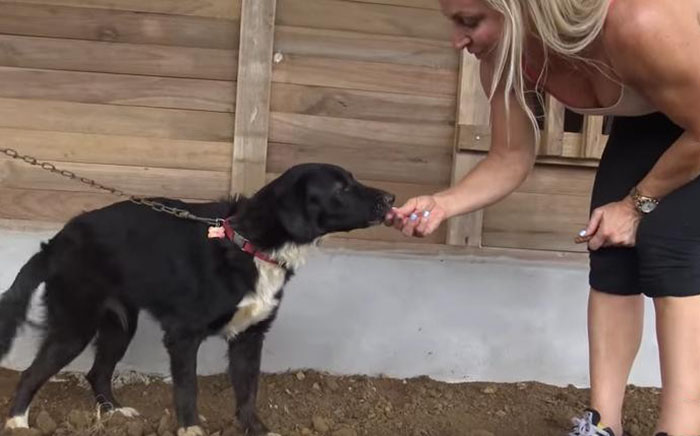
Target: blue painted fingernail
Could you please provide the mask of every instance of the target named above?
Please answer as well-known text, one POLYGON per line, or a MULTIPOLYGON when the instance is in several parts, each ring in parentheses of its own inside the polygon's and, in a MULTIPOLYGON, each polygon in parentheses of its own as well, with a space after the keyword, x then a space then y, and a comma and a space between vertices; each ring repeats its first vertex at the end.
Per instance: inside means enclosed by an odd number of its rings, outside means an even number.
POLYGON ((413 221, 417 220, 418 216, 416 213, 412 213, 409 218, 410 218, 411 221, 413 221))
POLYGON ((585 237, 587 235, 587 231, 585 229, 583 230, 582 230, 577 234, 581 237, 585 237))

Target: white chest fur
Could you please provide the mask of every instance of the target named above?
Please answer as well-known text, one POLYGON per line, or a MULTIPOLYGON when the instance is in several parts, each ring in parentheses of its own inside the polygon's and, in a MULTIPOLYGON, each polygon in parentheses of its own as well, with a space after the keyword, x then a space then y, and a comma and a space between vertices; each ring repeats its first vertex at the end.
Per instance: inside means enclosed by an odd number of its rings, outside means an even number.
POLYGON ((307 247, 294 244, 286 244, 281 248, 271 253, 271 257, 277 261, 280 265, 275 264, 256 258, 254 260, 258 273, 258 277, 254 291, 247 294, 238 304, 238 309, 224 328, 222 333, 228 339, 232 339, 251 326, 267 319, 279 304, 278 294, 285 283, 287 270, 294 271, 304 263, 306 255, 307 247))

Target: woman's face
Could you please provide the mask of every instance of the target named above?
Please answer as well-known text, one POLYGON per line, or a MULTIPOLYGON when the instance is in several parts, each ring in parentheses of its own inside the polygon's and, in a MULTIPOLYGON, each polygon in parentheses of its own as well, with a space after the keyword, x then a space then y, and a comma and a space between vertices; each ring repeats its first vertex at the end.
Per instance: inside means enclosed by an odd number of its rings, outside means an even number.
POLYGON ((452 41, 455 48, 460 50, 464 48, 480 59, 493 52, 498 45, 502 33, 503 21, 502 15, 489 7, 484 0, 439 0, 444 14, 453 22, 454 27, 452 41))

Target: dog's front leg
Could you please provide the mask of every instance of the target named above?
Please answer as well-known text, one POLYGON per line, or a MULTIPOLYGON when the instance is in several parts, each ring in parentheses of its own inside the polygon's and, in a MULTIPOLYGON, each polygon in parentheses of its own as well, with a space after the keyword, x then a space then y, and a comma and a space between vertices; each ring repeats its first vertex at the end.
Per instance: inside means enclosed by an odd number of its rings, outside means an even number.
POLYGON ((229 340, 229 375, 236 395, 236 415, 244 430, 246 435, 272 435, 256 414, 256 406, 262 346, 264 337, 264 330, 259 328, 252 328, 229 340))
POLYGON ((199 420, 197 410, 197 383, 196 372, 197 354, 202 338, 189 335, 185 336, 171 333, 166 333, 164 340, 170 359, 170 367, 173 385, 174 400, 179 429, 178 436, 203 436, 204 432, 199 426, 199 420))

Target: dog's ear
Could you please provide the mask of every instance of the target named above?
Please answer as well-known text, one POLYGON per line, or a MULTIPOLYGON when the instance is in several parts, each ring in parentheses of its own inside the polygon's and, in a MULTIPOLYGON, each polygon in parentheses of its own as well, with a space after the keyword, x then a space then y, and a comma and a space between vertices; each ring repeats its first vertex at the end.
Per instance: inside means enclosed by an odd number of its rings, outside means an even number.
POLYGON ((280 223, 295 242, 304 243, 310 242, 319 237, 322 233, 319 227, 319 221, 321 210, 321 206, 318 200, 309 195, 306 189, 305 183, 301 180, 287 191, 278 196, 276 211, 277 216, 280 223))

